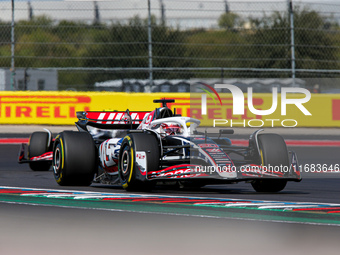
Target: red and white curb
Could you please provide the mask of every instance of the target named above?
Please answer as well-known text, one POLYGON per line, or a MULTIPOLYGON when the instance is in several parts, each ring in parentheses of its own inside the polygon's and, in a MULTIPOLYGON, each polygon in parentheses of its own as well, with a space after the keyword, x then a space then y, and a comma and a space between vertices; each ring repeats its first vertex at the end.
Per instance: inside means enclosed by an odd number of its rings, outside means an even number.
POLYGON ((128 193, 113 193, 91 192, 83 191, 57 190, 41 189, 0 186, 0 195, 10 195, 26 197, 57 199, 88 200, 100 202, 139 202, 157 204, 177 204, 197 206, 215 207, 224 208, 245 208, 261 210, 275 210, 280 211, 303 212, 335 214, 340 214, 340 204, 334 204, 311 202, 292 202, 270 201, 256 200, 240 199, 220 198, 198 197, 179 196, 159 195, 134 194, 128 193))

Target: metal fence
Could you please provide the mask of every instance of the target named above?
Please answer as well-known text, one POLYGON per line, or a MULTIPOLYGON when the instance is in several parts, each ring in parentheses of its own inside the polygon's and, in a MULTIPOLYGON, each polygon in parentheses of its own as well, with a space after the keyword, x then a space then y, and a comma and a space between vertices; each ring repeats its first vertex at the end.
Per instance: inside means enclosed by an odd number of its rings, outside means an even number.
POLYGON ((30 70, 37 69, 58 70, 58 89, 96 90, 95 84, 126 79, 149 80, 143 85, 155 84, 162 80, 188 80, 192 78, 228 79, 233 78, 329 78, 340 76, 340 37, 339 32, 340 4, 333 2, 288 1, 220 0, 153 0, 61 1, 0 1, 0 68, 11 69, 12 73, 10 89, 22 89, 28 86, 19 86, 19 79, 14 71, 25 69, 24 83, 30 80, 30 70))

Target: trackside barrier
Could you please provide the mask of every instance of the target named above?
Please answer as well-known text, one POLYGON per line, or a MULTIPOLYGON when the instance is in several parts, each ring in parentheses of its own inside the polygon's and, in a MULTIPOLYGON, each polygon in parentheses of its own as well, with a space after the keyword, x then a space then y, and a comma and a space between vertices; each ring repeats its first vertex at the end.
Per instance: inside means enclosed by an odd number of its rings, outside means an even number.
MULTIPOLYGON (((233 115, 233 103, 231 94, 221 93, 222 106, 218 101, 211 98, 207 98, 207 111, 206 115, 202 115, 201 106, 201 94, 192 94, 190 99, 190 93, 128 93, 106 92, 15 92, 4 91, 0 93, 0 124, 33 124, 56 125, 73 125, 76 120, 76 112, 85 110, 98 111, 108 110, 107 111, 131 109, 129 110, 133 111, 139 110, 150 111, 161 105, 153 103, 153 99, 166 98, 176 99, 176 102, 168 105, 172 108, 176 108, 178 114, 182 114, 182 116, 190 116, 201 120, 203 126, 213 126, 215 120, 216 126, 229 128, 232 124, 233 127, 247 126, 262 127, 273 127, 291 126, 296 125, 298 127, 340 127, 340 94, 313 94, 309 102, 302 104, 312 115, 308 116, 304 115, 295 105, 287 105, 287 114, 282 116, 281 109, 281 100, 279 95, 277 108, 274 113, 267 115, 254 115, 249 111, 247 101, 247 95, 245 95, 245 115, 233 115)), ((253 104, 256 109, 261 110, 271 109, 272 103, 272 94, 253 94, 253 104)))

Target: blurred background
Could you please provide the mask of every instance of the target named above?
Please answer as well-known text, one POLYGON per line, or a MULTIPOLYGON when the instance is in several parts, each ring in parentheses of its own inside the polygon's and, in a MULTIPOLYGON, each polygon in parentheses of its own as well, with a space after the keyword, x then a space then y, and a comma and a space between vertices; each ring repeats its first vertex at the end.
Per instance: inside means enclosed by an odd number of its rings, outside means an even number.
POLYGON ((108 91, 143 92, 189 92, 190 79, 211 79, 211 83, 222 82, 256 87, 255 92, 271 92, 271 88, 277 86, 305 86, 315 93, 340 93, 340 84, 336 78, 340 78, 340 3, 335 1, 239 0, 132 0, 90 1, 60 0, 50 1, 42 0, 38 1, 0 0, 0 90, 41 90, 108 91))

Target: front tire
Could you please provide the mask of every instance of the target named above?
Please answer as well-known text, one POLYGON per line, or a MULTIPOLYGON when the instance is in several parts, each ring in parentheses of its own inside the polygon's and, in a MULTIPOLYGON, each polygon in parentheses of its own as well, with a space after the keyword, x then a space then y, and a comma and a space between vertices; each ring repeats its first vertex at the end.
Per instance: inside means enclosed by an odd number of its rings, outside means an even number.
MULTIPOLYGON (((279 167, 283 166, 285 167, 289 167, 289 158, 286 144, 284 140, 280 135, 274 134, 259 134, 258 137, 260 152, 261 156, 262 166, 269 166, 273 167, 277 166, 279 167)), ((252 182, 252 186, 256 192, 277 192, 281 191, 286 187, 287 181, 283 179, 259 179, 261 180, 256 180, 252 182)))
POLYGON ((53 163, 52 161, 54 175, 56 182, 62 186, 89 186, 93 180, 96 169, 96 148, 93 140, 90 134, 85 132, 64 131, 57 136, 55 140, 53 152, 53 163))
POLYGON ((146 133, 133 133, 128 135, 124 138, 122 142, 119 156, 118 167, 118 171, 121 184, 124 189, 130 191, 148 190, 152 189, 154 183, 147 180, 147 173, 151 171, 157 171, 159 166, 160 151, 159 147, 159 143, 157 139, 154 135, 146 133), (144 170, 138 164, 136 157, 136 152, 145 152, 146 162, 146 169, 144 170))
MULTIPOLYGON (((28 150, 28 157, 30 158, 40 156, 49 151, 51 151, 51 146, 52 140, 48 132, 33 132, 30 137, 29 139, 28 150)), ((37 161, 33 162, 29 162, 29 166, 31 170, 36 171, 48 171, 50 168, 51 164, 50 162, 42 161, 37 161)))

